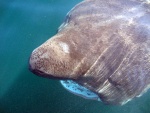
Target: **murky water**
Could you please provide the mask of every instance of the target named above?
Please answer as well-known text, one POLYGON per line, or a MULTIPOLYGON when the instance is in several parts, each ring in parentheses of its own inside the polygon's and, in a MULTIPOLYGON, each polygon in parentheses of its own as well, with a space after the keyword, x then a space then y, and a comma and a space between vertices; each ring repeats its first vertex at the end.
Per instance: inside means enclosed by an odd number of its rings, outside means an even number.
POLYGON ((51 80, 35 76, 28 70, 28 59, 32 50, 41 44, 56 33, 57 29, 64 19, 68 11, 76 4, 82 0, 20 0, 4 0, 0 2, 0 113, 150 113, 150 98, 149 93, 144 94, 141 98, 138 98, 130 102, 123 106, 111 106, 105 105, 100 102, 88 100, 82 98, 74 95, 65 90, 60 84, 58 80, 51 80))

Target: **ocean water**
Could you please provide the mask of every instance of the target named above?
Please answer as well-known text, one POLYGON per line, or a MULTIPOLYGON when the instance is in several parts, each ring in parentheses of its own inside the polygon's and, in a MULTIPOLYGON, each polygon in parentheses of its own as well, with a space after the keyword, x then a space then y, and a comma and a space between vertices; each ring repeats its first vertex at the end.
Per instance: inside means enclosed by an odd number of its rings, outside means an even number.
POLYGON ((82 0, 20 0, 4 0, 0 2, 0 113, 150 113, 150 92, 148 92, 141 97, 137 98, 123 106, 115 106, 105 105, 101 102, 83 99, 70 93, 63 88, 57 80, 52 80, 36 76, 28 70, 28 60, 32 50, 41 44, 56 33, 57 29, 63 21, 67 13, 73 6, 82 0))

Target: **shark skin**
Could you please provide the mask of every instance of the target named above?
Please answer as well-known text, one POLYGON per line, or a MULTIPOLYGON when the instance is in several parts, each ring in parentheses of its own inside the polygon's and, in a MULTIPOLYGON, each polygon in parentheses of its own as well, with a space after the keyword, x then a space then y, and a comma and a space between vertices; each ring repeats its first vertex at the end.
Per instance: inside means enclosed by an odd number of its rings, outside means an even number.
POLYGON ((150 20, 150 0, 85 0, 73 7, 68 13, 64 22, 58 29, 58 33, 49 39, 41 45, 34 50, 31 54, 29 61, 29 69, 35 74, 39 76, 46 77, 52 79, 67 80, 71 80, 84 87, 88 89, 95 94, 106 104, 118 105, 122 105, 126 103, 132 99, 140 96, 150 88, 150 20))

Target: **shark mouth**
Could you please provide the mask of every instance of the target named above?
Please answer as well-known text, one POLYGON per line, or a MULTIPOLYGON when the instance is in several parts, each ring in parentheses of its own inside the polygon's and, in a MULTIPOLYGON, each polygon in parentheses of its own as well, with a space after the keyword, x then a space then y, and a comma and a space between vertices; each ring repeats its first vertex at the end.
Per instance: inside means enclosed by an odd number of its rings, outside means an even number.
POLYGON ((90 90, 80 85, 72 80, 60 80, 60 82, 65 89, 72 93, 76 95, 84 98, 87 99, 95 100, 100 101, 100 100, 99 96, 90 90))

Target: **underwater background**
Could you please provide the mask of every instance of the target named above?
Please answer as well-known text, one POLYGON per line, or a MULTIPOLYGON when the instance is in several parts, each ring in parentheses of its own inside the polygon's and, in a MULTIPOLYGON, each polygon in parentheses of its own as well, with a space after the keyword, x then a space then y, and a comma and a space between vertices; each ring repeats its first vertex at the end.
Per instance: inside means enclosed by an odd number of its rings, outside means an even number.
POLYGON ((143 95, 142 97, 134 99, 123 106, 115 106, 105 105, 101 102, 83 99, 70 93, 63 88, 58 80, 52 80, 36 76, 28 70, 28 60, 31 53, 33 49, 40 45, 44 42, 50 37, 56 34, 58 28, 65 18, 65 16, 70 9, 76 4, 82 0, 19 0, 1 0, 0 3, 0 113, 150 113, 150 91, 143 95))

